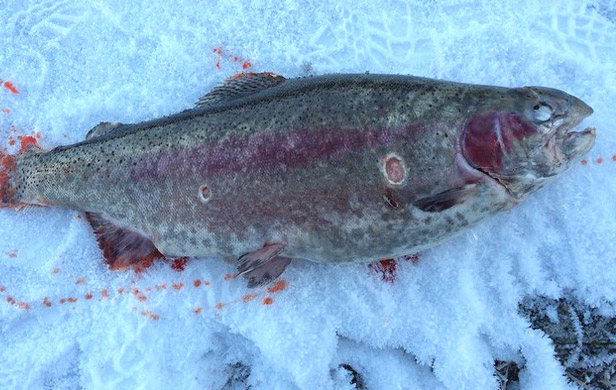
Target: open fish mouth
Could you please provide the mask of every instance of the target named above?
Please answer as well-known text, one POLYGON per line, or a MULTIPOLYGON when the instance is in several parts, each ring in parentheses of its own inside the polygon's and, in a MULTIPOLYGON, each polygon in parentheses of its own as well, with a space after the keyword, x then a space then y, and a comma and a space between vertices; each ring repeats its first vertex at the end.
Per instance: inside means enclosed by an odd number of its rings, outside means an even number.
POLYGON ((563 145, 563 152, 568 160, 571 160, 588 152, 594 145, 596 137, 596 129, 593 127, 586 127, 583 131, 577 131, 571 130, 566 133, 563 145))
POLYGON ((593 127, 586 127, 580 130, 580 124, 589 116, 594 112, 591 107, 580 101, 580 103, 574 107, 569 115, 563 115, 563 123, 556 127, 552 134, 548 139, 547 146, 556 162, 568 164, 576 158, 588 152, 594 145, 596 137, 596 129, 593 127))
POLYGON ((588 152, 594 145, 596 137, 596 129, 593 127, 586 127, 582 130, 578 130, 578 125, 586 118, 582 117, 563 129, 559 131, 561 135, 559 144, 562 153, 565 160, 568 162, 588 152))
POLYGON ((572 129, 566 132, 565 137, 565 142, 569 142, 573 140, 577 139, 581 137, 591 138, 595 138, 596 136, 596 128, 594 127, 586 127, 584 130, 580 131, 576 131, 572 129))

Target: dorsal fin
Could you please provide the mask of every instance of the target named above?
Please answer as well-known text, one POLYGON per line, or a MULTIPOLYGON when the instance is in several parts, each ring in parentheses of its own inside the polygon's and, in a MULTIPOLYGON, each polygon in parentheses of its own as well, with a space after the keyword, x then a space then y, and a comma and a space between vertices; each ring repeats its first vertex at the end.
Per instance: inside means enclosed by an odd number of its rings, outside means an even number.
POLYGON ((287 79, 282 76, 267 72, 268 73, 250 73, 240 74, 227 78, 222 85, 215 88, 201 98, 196 105, 198 107, 204 107, 230 101, 242 97, 276 86, 285 81, 287 79))
POLYGON ((90 130, 89 131, 86 136, 86 140, 93 138, 99 137, 112 134, 122 129, 126 125, 120 123, 101 122, 90 130))

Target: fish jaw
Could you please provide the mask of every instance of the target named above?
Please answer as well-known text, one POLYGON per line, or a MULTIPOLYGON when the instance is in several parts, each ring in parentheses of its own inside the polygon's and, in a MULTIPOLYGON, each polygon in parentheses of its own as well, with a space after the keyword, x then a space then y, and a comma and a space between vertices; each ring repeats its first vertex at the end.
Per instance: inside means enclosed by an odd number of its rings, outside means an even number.
POLYGON ((583 131, 577 132, 573 131, 567 133, 564 142, 563 151, 569 161, 570 161, 590 151, 594 145, 596 138, 596 129, 592 127, 586 127, 583 131))
POLYGON ((570 119, 557 128, 553 137, 555 144, 557 157, 567 165, 572 161, 590 151, 594 145, 596 138, 596 129, 592 127, 587 127, 581 131, 575 131, 574 129, 593 113, 593 109, 585 103, 579 99, 572 97, 574 100, 572 106, 568 115, 570 119))

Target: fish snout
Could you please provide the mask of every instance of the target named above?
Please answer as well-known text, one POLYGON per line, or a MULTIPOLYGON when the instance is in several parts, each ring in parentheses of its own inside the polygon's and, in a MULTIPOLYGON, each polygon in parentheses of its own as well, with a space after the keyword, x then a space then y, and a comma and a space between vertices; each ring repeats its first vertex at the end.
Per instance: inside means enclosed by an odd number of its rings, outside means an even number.
POLYGON ((582 120, 587 117, 593 114, 594 111, 591 106, 590 106, 580 99, 576 97, 570 95, 568 99, 571 105, 571 116, 582 120))

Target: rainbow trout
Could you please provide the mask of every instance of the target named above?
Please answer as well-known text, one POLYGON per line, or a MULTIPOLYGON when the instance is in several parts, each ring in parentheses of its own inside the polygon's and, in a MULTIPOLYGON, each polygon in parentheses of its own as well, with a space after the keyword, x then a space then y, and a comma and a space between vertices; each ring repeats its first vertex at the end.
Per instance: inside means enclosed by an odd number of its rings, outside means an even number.
POLYGON ((251 288, 278 277, 293 258, 331 263, 372 262, 428 248, 499 212, 513 207, 567 169, 577 157, 589 151, 595 142, 595 129, 573 130, 593 110, 579 99, 556 89, 536 87, 510 88, 463 84, 408 76, 359 74, 289 79, 266 72, 232 78, 203 97, 195 108, 167 117, 136 124, 101 123, 90 131, 85 141, 44 152, 33 148, 20 155, 3 154, 0 172, 0 200, 4 206, 16 208, 24 204, 61 206, 86 211, 107 263, 113 270, 138 265, 158 257, 211 256, 236 259, 239 274, 247 278, 251 288))

